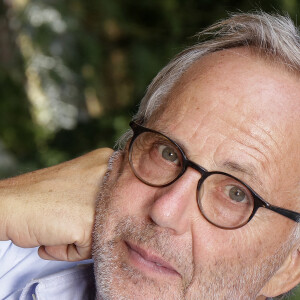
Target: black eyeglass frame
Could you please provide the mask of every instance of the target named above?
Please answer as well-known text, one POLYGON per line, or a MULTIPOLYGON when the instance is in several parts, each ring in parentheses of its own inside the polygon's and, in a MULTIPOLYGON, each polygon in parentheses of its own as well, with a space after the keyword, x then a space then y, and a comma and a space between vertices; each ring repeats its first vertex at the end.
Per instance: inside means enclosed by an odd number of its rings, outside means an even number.
POLYGON ((144 127, 138 124, 133 121, 129 124, 133 131, 133 135, 130 142, 129 147, 129 155, 128 157, 131 168, 136 177, 144 183, 150 186, 159 187, 165 187, 170 185, 180 178, 184 174, 188 167, 190 167, 197 171, 201 174, 201 178, 199 179, 197 187, 197 200, 199 208, 201 213, 208 222, 220 228, 227 229, 236 229, 241 227, 248 223, 253 217, 259 208, 262 207, 268 209, 288 218, 296 222, 300 223, 300 213, 276 206, 271 204, 266 201, 253 190, 250 186, 234 176, 230 174, 224 172, 218 171, 208 171, 203 167, 192 161, 188 159, 183 150, 176 142, 167 136, 162 133, 149 128, 144 127), (249 190, 254 201, 253 211, 247 220, 243 223, 236 227, 227 228, 214 223, 206 217, 201 208, 201 203, 200 198, 198 194, 203 183, 208 177, 215 174, 227 176, 237 181, 243 185, 249 190), (182 163, 182 169, 175 179, 167 183, 162 185, 158 185, 152 184, 144 180, 136 173, 134 168, 131 162, 132 146, 135 140, 138 136, 145 132, 150 132, 161 135, 173 144, 178 148, 183 158, 182 163))

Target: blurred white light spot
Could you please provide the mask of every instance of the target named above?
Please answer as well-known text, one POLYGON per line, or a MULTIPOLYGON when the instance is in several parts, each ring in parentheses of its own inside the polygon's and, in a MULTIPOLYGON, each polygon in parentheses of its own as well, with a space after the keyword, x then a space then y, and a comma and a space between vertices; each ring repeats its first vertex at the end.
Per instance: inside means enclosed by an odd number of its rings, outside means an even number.
POLYGON ((39 27, 42 25, 48 25, 54 32, 59 33, 63 33, 66 31, 67 27, 66 23, 62 18, 61 14, 55 9, 54 8, 39 4, 32 4, 30 5, 29 5, 26 11, 27 16, 29 21, 31 25, 35 27, 39 27))

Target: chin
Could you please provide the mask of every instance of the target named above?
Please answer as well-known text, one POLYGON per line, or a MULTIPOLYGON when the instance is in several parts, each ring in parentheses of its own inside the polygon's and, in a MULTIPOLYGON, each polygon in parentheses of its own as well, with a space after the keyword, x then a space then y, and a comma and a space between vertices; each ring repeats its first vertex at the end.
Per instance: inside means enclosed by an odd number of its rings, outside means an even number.
POLYGON ((131 265, 128 255, 128 250, 125 243, 121 242, 111 241, 101 246, 103 246, 101 250, 94 254, 95 266, 95 275, 97 291, 97 299, 106 300, 145 299, 149 300, 166 299, 172 299, 176 300, 183 299, 182 293, 178 287, 179 281, 174 280, 173 284, 170 279, 164 280, 160 275, 157 279, 154 274, 149 274, 131 265))

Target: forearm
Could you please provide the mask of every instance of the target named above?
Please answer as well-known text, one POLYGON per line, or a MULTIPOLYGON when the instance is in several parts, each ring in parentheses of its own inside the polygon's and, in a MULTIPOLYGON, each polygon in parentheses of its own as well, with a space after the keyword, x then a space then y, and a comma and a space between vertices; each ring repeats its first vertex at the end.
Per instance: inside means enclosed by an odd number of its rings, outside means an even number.
POLYGON ((8 186, 8 180, 4 180, 0 181, 0 241, 8 240, 7 231, 6 229, 8 225, 8 220, 11 215, 10 202, 11 204, 11 190, 8 186))
POLYGON ((53 167, 40 170, 5 180, 0 181, 0 240, 10 240, 19 247, 27 247, 43 246, 50 247, 63 246, 64 251, 68 251, 68 245, 73 245, 74 255, 78 254, 83 257, 71 258, 60 249, 54 248, 55 255, 59 252, 57 259, 85 259, 89 257, 91 242, 91 235, 94 217, 94 211, 96 198, 106 167, 108 159, 113 151, 109 149, 99 149, 78 158, 53 167), (80 253, 79 249, 83 249, 85 253, 80 253))

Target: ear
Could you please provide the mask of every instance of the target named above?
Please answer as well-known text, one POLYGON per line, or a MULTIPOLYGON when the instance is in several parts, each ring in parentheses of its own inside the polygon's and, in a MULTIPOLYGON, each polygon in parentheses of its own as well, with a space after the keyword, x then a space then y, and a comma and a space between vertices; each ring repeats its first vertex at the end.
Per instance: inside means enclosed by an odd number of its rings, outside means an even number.
POLYGON ((298 244, 297 247, 291 250, 291 251, 285 260, 283 264, 271 278, 266 284, 261 291, 260 295, 268 297, 275 297, 279 295, 283 294, 289 291, 295 287, 300 281, 300 248, 298 244))

